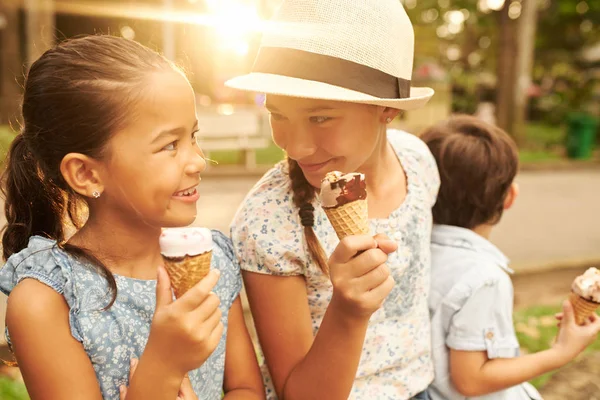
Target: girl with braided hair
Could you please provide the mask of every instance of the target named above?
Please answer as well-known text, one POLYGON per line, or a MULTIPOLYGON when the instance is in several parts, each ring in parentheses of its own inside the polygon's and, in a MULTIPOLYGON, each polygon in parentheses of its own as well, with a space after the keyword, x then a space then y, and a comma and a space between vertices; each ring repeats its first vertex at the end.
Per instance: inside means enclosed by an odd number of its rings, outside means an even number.
POLYGON ((274 142, 287 153, 287 160, 273 167, 251 190, 238 211, 231 228, 234 249, 239 260, 264 359, 263 372, 269 399, 427 399, 426 389, 433 379, 427 299, 429 288, 431 210, 437 195, 439 178, 434 159, 425 144, 409 133, 387 129, 390 122, 402 111, 422 107, 434 93, 430 88, 411 87, 414 36, 410 21, 399 0, 284 0, 263 40, 251 74, 232 79, 226 85, 238 89, 265 93, 274 142), (352 235, 339 241, 323 210, 317 191, 327 172, 362 172, 366 177, 371 235, 352 235))

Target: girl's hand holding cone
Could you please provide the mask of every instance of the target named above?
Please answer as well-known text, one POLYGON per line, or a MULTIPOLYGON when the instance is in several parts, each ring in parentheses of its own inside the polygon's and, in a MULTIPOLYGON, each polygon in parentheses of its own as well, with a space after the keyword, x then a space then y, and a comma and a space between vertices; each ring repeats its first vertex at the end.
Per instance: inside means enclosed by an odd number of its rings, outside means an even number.
MULTIPOLYGON (((174 301, 169 277, 162 265, 158 270, 158 277, 156 293, 156 307, 146 348, 140 358, 137 375, 146 376, 154 376, 158 379, 162 379, 176 393, 176 389, 180 387, 182 379, 188 372, 201 366, 217 347, 223 335, 224 327, 221 321, 220 301, 216 294, 212 292, 221 274, 218 270, 211 270, 207 276, 178 299, 174 301)), ((144 382, 139 382, 134 378, 129 384, 129 391, 143 392, 144 382)))
POLYGON ((346 236, 340 242, 329 259, 330 276, 333 286, 333 293, 331 305, 341 313, 354 318, 368 318, 381 307, 387 296, 391 291, 394 285, 394 281, 386 264, 388 254, 397 250, 397 244, 383 235, 372 237, 365 235, 346 236))

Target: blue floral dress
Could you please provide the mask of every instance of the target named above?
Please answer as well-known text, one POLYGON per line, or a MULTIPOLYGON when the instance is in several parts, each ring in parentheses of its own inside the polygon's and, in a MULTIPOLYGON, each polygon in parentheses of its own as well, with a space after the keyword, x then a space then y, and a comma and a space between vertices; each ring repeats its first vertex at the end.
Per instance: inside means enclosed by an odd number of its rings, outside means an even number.
MULTIPOLYGON (((70 309, 69 322, 72 336, 82 344, 92 363, 104 399, 119 399, 119 385, 128 384, 129 364, 131 358, 139 358, 145 348, 156 303, 156 280, 141 280, 115 275, 118 290, 116 302, 107 311, 102 310, 110 302, 111 296, 106 279, 99 275, 91 265, 73 257, 58 247, 55 241, 33 235, 29 241, 28 247, 10 257, 0 272, 0 290, 8 296, 19 282, 26 278, 38 280, 63 295, 70 309)), ((211 267, 219 269, 221 274, 214 291, 221 301, 222 320, 225 330, 218 347, 201 367, 189 373, 190 380, 199 399, 221 399, 223 386, 227 326, 229 309, 238 296, 242 286, 238 263, 235 259, 230 240, 221 233, 213 230, 214 245, 211 267)))

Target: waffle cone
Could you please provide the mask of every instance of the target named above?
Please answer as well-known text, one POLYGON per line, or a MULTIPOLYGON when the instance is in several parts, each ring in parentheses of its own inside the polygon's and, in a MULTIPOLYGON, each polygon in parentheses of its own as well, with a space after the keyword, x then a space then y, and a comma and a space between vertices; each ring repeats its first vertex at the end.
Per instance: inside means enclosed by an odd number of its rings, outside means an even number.
POLYGON ((169 275, 172 287, 177 298, 181 296, 206 276, 210 270, 212 251, 194 256, 187 256, 182 259, 175 259, 163 257, 165 268, 169 275))
POLYGON ((351 235, 369 235, 369 229, 367 200, 358 200, 333 208, 323 208, 338 237, 341 241, 345 237, 351 235))
POLYGON ((575 293, 571 292, 569 299, 572 305, 574 310, 574 314, 576 321, 578 325, 582 325, 588 317, 593 314, 600 305, 600 304, 586 299, 580 296, 575 293))

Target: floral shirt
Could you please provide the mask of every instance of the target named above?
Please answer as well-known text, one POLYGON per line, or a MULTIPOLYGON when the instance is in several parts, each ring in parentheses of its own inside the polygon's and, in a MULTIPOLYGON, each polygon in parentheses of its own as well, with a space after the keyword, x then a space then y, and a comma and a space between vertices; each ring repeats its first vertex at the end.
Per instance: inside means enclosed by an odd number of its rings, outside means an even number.
MULTIPOLYGON (((430 323, 427 303, 430 281, 430 236, 432 224, 431 208, 435 202, 439 185, 439 177, 434 159, 425 144, 415 136, 402 131, 388 131, 388 137, 407 176, 407 195, 402 205, 391 213, 388 219, 370 219, 371 234, 384 233, 399 243, 399 249, 388 257, 388 263, 396 284, 381 309, 371 316, 357 374, 350 399, 407 399, 426 389, 433 377, 430 343, 430 323)), ((332 296, 332 284, 311 259, 297 210, 293 205, 291 187, 285 163, 280 163, 267 173, 250 192, 239 210, 232 224, 232 241, 242 269, 251 272, 281 276, 303 275, 306 281, 313 331, 316 334, 332 296)), ((317 198, 313 204, 315 208, 315 232, 327 255, 332 253, 339 241, 317 198)), ((268 398, 276 399, 267 367, 262 365, 268 398)))
MULTIPOLYGON (((72 336, 82 344, 92 363, 104 399, 119 399, 119 385, 128 384, 129 364, 130 358, 139 358, 145 348, 156 303, 156 280, 141 280, 115 275, 118 290, 116 302, 107 310, 103 310, 111 298, 106 280, 95 271, 93 266, 76 259, 57 247, 56 242, 39 236, 32 236, 29 241, 28 247, 10 257, 0 272, 0 290, 8 295, 19 282, 28 278, 40 281, 63 295, 69 307, 69 323, 72 336)), ((221 301, 222 321, 226 329, 217 348, 201 367, 189 373, 189 378, 199 399, 221 399, 223 385, 228 313, 242 286, 239 267, 234 257, 230 241, 222 233, 213 231, 214 246, 211 267, 221 270, 219 281, 213 291, 218 295, 221 301)))

